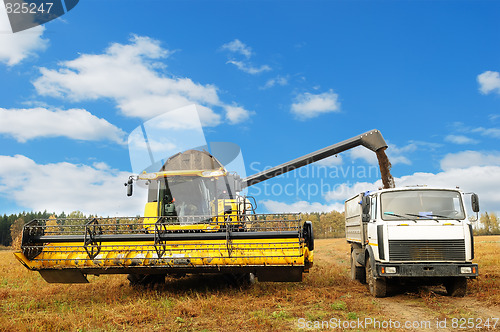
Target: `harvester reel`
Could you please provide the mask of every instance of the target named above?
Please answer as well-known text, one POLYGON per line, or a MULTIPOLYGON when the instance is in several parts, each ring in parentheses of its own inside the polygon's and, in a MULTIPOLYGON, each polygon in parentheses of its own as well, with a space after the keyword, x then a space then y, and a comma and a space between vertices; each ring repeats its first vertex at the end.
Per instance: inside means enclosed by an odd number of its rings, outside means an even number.
POLYGON ((303 235, 305 242, 306 246, 308 247, 310 251, 313 251, 314 249, 314 236, 313 232, 312 223, 311 221, 305 221, 303 227, 303 235))
POLYGON ((31 260, 40 254, 43 250, 43 245, 40 244, 36 245, 28 240, 34 237, 44 236, 44 230, 43 226, 41 222, 37 220, 33 220, 27 224, 23 227, 22 238, 22 243, 21 248, 23 253, 27 258, 31 260))
POLYGON ((156 221, 155 225, 154 236, 154 247, 156 252, 158 256, 158 258, 162 258, 166 251, 165 241, 160 240, 160 233, 165 233, 167 232, 167 228, 165 222, 165 217, 161 217, 156 221))
POLYGON ((94 259, 101 251, 101 243, 95 242, 95 236, 103 234, 102 229, 98 222, 96 218, 94 218, 85 225, 84 247, 90 259, 94 259), (89 249, 90 246, 90 251, 89 249))

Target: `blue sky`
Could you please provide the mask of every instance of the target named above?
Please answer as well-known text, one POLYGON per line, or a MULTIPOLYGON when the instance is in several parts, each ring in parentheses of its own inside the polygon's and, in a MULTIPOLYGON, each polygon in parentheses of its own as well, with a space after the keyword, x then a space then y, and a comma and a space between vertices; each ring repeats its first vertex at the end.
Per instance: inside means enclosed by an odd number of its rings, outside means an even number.
MULTIPOLYGON (((61 18, 23 32, 11 34, 3 7, 0 13, 0 214, 26 210, 73 211, 111 215, 141 214, 145 197, 140 192, 132 198, 126 198, 123 183, 132 172, 126 140, 129 133, 143 122, 181 106, 198 104, 207 142, 232 142, 240 145, 248 175, 375 128, 380 130, 389 144, 389 153, 397 186, 420 184, 460 188, 479 193, 483 209, 498 211, 500 175, 500 19, 500 3, 493 1, 110 1, 85 0, 61 18)), ((359 191, 379 187, 375 155, 362 147, 250 189, 249 193, 256 196, 261 212, 294 211, 325 211, 342 208, 342 200, 359 191)))

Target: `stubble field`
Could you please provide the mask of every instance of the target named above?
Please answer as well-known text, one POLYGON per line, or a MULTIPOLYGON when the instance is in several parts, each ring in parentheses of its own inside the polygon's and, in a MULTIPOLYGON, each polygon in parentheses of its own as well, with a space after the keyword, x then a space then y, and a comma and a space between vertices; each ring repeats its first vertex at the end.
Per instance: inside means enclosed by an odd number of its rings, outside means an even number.
POLYGON ((302 283, 257 283, 248 287, 231 286, 220 276, 194 276, 177 279, 167 279, 167 283, 150 288, 132 288, 124 276, 89 276, 89 284, 68 285, 47 283, 35 272, 28 271, 15 260, 11 250, 4 248, 0 252, 0 331, 7 331, 206 331, 272 331, 299 330, 323 323, 321 330, 326 330, 344 322, 373 322, 372 325, 355 326, 353 331, 376 329, 375 322, 382 324, 411 322, 407 330, 419 330, 429 322, 432 330, 437 329, 436 322, 446 322, 445 330, 454 330, 452 322, 469 324, 473 320, 475 328, 489 328, 483 324, 489 318, 490 329, 500 329, 500 322, 493 328, 494 318, 500 318, 500 236, 476 237, 476 260, 479 265, 480 277, 469 282, 469 291, 465 298, 451 298, 444 295, 444 289, 437 287, 424 287, 400 291, 388 298, 376 299, 370 296, 365 286, 349 280, 349 248, 344 239, 316 240, 315 264, 302 283))

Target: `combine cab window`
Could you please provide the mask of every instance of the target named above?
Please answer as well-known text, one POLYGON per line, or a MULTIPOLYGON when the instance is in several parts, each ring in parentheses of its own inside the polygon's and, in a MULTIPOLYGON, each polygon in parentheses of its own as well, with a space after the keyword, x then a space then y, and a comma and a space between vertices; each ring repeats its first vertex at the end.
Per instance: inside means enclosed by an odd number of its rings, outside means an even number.
POLYGON ((394 191, 381 194, 382 219, 387 220, 401 220, 401 216, 410 219, 454 219, 463 220, 465 217, 461 196, 458 192, 450 190, 410 190, 408 191, 394 191))
POLYGON ((161 215, 166 216, 176 216, 180 217, 189 216, 207 216, 211 214, 210 207, 210 203, 213 199, 212 194, 213 190, 210 190, 210 180, 199 177, 192 177, 180 176, 178 177, 171 177, 166 181, 161 181, 159 194, 161 215))

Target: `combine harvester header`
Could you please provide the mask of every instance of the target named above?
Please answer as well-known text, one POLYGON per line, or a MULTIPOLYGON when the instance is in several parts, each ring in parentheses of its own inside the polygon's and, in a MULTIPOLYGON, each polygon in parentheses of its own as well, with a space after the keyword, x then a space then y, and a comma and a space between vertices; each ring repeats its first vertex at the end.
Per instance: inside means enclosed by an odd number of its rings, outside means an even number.
POLYGON ((38 271, 48 283, 86 283, 88 274, 127 274, 131 284, 141 284, 164 279, 166 275, 180 275, 196 273, 224 273, 240 276, 256 276, 259 281, 301 281, 303 272, 308 272, 313 263, 314 239, 312 225, 309 221, 302 222, 299 214, 256 214, 255 209, 255 199, 240 194, 244 188, 360 145, 380 154, 388 147, 380 132, 373 130, 243 179, 236 174, 228 172, 220 162, 206 151, 188 150, 170 157, 159 171, 131 176, 126 184, 128 196, 132 195, 134 182, 145 182, 148 187, 148 199, 143 217, 96 218, 78 219, 33 220, 23 227, 21 251, 15 253, 16 258, 30 270, 38 271))

